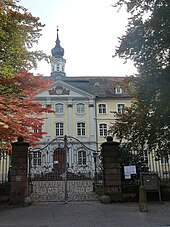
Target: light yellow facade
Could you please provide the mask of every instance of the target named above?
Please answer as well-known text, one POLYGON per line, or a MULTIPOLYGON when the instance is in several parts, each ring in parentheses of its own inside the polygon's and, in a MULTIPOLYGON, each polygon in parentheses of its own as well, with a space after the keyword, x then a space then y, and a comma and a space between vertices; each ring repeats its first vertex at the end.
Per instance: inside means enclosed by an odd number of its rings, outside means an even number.
POLYGON ((105 124, 107 125, 107 129, 108 131, 114 122, 115 122, 116 118, 115 112, 117 112, 117 106, 118 104, 122 104, 128 107, 131 105, 131 98, 118 98, 112 97, 114 98, 98 98, 96 101, 96 132, 97 130, 96 136, 97 134, 96 139, 98 146, 99 149, 100 145, 100 144, 106 140, 106 136, 101 136, 100 133, 100 124, 105 124), (101 104, 105 104, 106 106, 106 113, 100 113, 99 110, 99 105, 101 104))
MULTIPOLYGON (((91 148, 96 150, 100 150, 100 144, 105 141, 109 130, 111 125, 115 122, 116 118, 115 112, 119 111, 118 110, 118 105, 131 106, 131 98, 127 95, 115 94, 109 97, 98 97, 93 94, 87 92, 71 85, 65 81, 58 79, 54 83, 50 88, 56 90, 52 96, 48 91, 43 92, 36 97, 36 101, 43 103, 43 105, 50 105, 54 113, 45 113, 45 119, 43 131, 47 133, 43 136, 42 142, 52 141, 57 136, 63 136, 65 135, 74 137, 81 141, 87 145, 91 148), (78 123, 83 123, 85 126, 85 131, 83 135, 78 134, 78 123), (56 132, 56 123, 63 124, 63 129, 58 135, 56 132), (80 104, 84 105, 84 111, 79 113, 76 106, 80 104), (62 110, 60 113, 56 112, 56 105, 62 105, 62 110), (67 94, 63 93, 57 93, 58 86, 64 90, 62 91, 67 91, 67 94), (107 127, 103 131, 102 135, 100 127, 102 124, 107 127), (100 105, 104 106, 104 110, 100 111, 100 105)), ((96 79, 97 82, 97 76, 96 79)))
POLYGON ((67 94, 63 93, 59 94, 56 93, 52 95, 47 91, 41 93, 36 97, 35 101, 40 102, 44 105, 50 105, 54 113, 46 113, 44 117, 45 119, 44 124, 42 130, 46 133, 41 141, 42 143, 47 142, 52 140, 58 136, 63 136, 65 135, 74 137, 78 139, 93 149, 96 149, 95 114, 95 100, 93 95, 70 85, 65 82, 61 80, 57 80, 52 86, 52 88, 61 87, 65 92, 67 89, 67 94), (84 124, 83 132, 78 132, 78 124, 80 123, 84 124), (61 131, 60 129, 57 135, 56 128, 56 124, 60 123, 63 127, 61 131), (61 105, 62 109, 60 113, 56 111, 56 105, 61 105), (78 106, 79 104, 83 105, 83 110, 80 112, 78 112, 78 106))

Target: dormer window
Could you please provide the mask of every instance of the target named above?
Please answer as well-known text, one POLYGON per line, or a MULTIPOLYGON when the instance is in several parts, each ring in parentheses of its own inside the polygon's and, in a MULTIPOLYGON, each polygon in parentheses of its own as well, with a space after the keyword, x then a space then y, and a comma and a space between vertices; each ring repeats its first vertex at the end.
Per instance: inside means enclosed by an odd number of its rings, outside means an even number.
POLYGON ((118 85, 115 89, 115 93, 118 94, 122 94, 122 88, 119 86, 118 85))
POLYGON ((95 82, 94 87, 100 87, 102 85, 98 82, 95 82))

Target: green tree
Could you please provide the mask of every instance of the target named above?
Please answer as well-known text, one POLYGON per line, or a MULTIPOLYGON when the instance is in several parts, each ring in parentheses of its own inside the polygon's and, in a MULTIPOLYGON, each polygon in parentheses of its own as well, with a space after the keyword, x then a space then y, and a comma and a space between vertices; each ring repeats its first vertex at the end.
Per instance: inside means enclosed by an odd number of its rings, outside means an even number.
POLYGON ((18 5, 19 0, 5 0, 0 2, 0 77, 13 77, 22 70, 29 70, 37 67, 37 61, 48 57, 41 51, 32 51, 33 44, 37 43, 41 35, 41 31, 44 26, 39 20, 39 18, 34 16, 30 13, 23 7, 18 5))
POLYGON ((143 145, 150 150, 154 150, 157 152, 157 156, 166 156, 170 151, 170 104, 169 100, 170 92, 170 17, 170 0, 118 0, 114 6, 115 7, 126 7, 126 9, 129 14, 127 29, 125 35, 119 38, 120 43, 116 50, 116 55, 126 60, 131 58, 138 70, 138 74, 131 81, 130 85, 136 88, 134 94, 132 94, 133 102, 131 107, 127 109, 123 115, 116 124, 114 131, 120 139, 120 136, 126 138, 130 147, 138 150, 143 149, 143 145))

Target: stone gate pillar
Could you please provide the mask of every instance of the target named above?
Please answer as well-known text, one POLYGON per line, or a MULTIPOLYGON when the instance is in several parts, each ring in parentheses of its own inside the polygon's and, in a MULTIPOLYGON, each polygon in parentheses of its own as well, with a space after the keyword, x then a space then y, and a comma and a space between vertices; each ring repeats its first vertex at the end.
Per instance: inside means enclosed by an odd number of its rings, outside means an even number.
POLYGON ((12 143, 12 153, 11 166, 12 164, 11 171, 10 190, 10 196, 9 200, 10 204, 19 204, 24 201, 23 200, 24 197, 27 196, 28 184, 27 172, 28 156, 28 151, 29 143, 25 142, 24 142, 22 137, 18 137, 18 141, 14 143, 12 143))
POLYGON ((121 201, 122 197, 121 184, 121 173, 119 159, 119 143, 117 142, 113 142, 113 138, 110 136, 107 137, 107 142, 102 143, 101 145, 102 149, 101 153, 102 157, 103 173, 103 174, 104 194, 110 196, 113 202, 114 201, 121 201))

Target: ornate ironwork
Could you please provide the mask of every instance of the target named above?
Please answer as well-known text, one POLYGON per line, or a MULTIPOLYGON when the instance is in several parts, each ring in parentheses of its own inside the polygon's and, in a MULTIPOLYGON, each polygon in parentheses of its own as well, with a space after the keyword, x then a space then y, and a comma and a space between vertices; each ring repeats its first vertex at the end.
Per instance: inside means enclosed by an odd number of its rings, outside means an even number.
POLYGON ((30 148, 29 153, 29 178, 33 188, 32 196, 34 200, 39 201, 66 201, 64 202, 73 201, 92 200, 96 200, 98 197, 94 191, 94 184, 98 182, 100 174, 99 165, 98 166, 99 161, 98 152, 88 147, 83 143, 76 138, 69 136, 62 137, 58 137, 53 140, 45 146, 43 147, 30 148))

